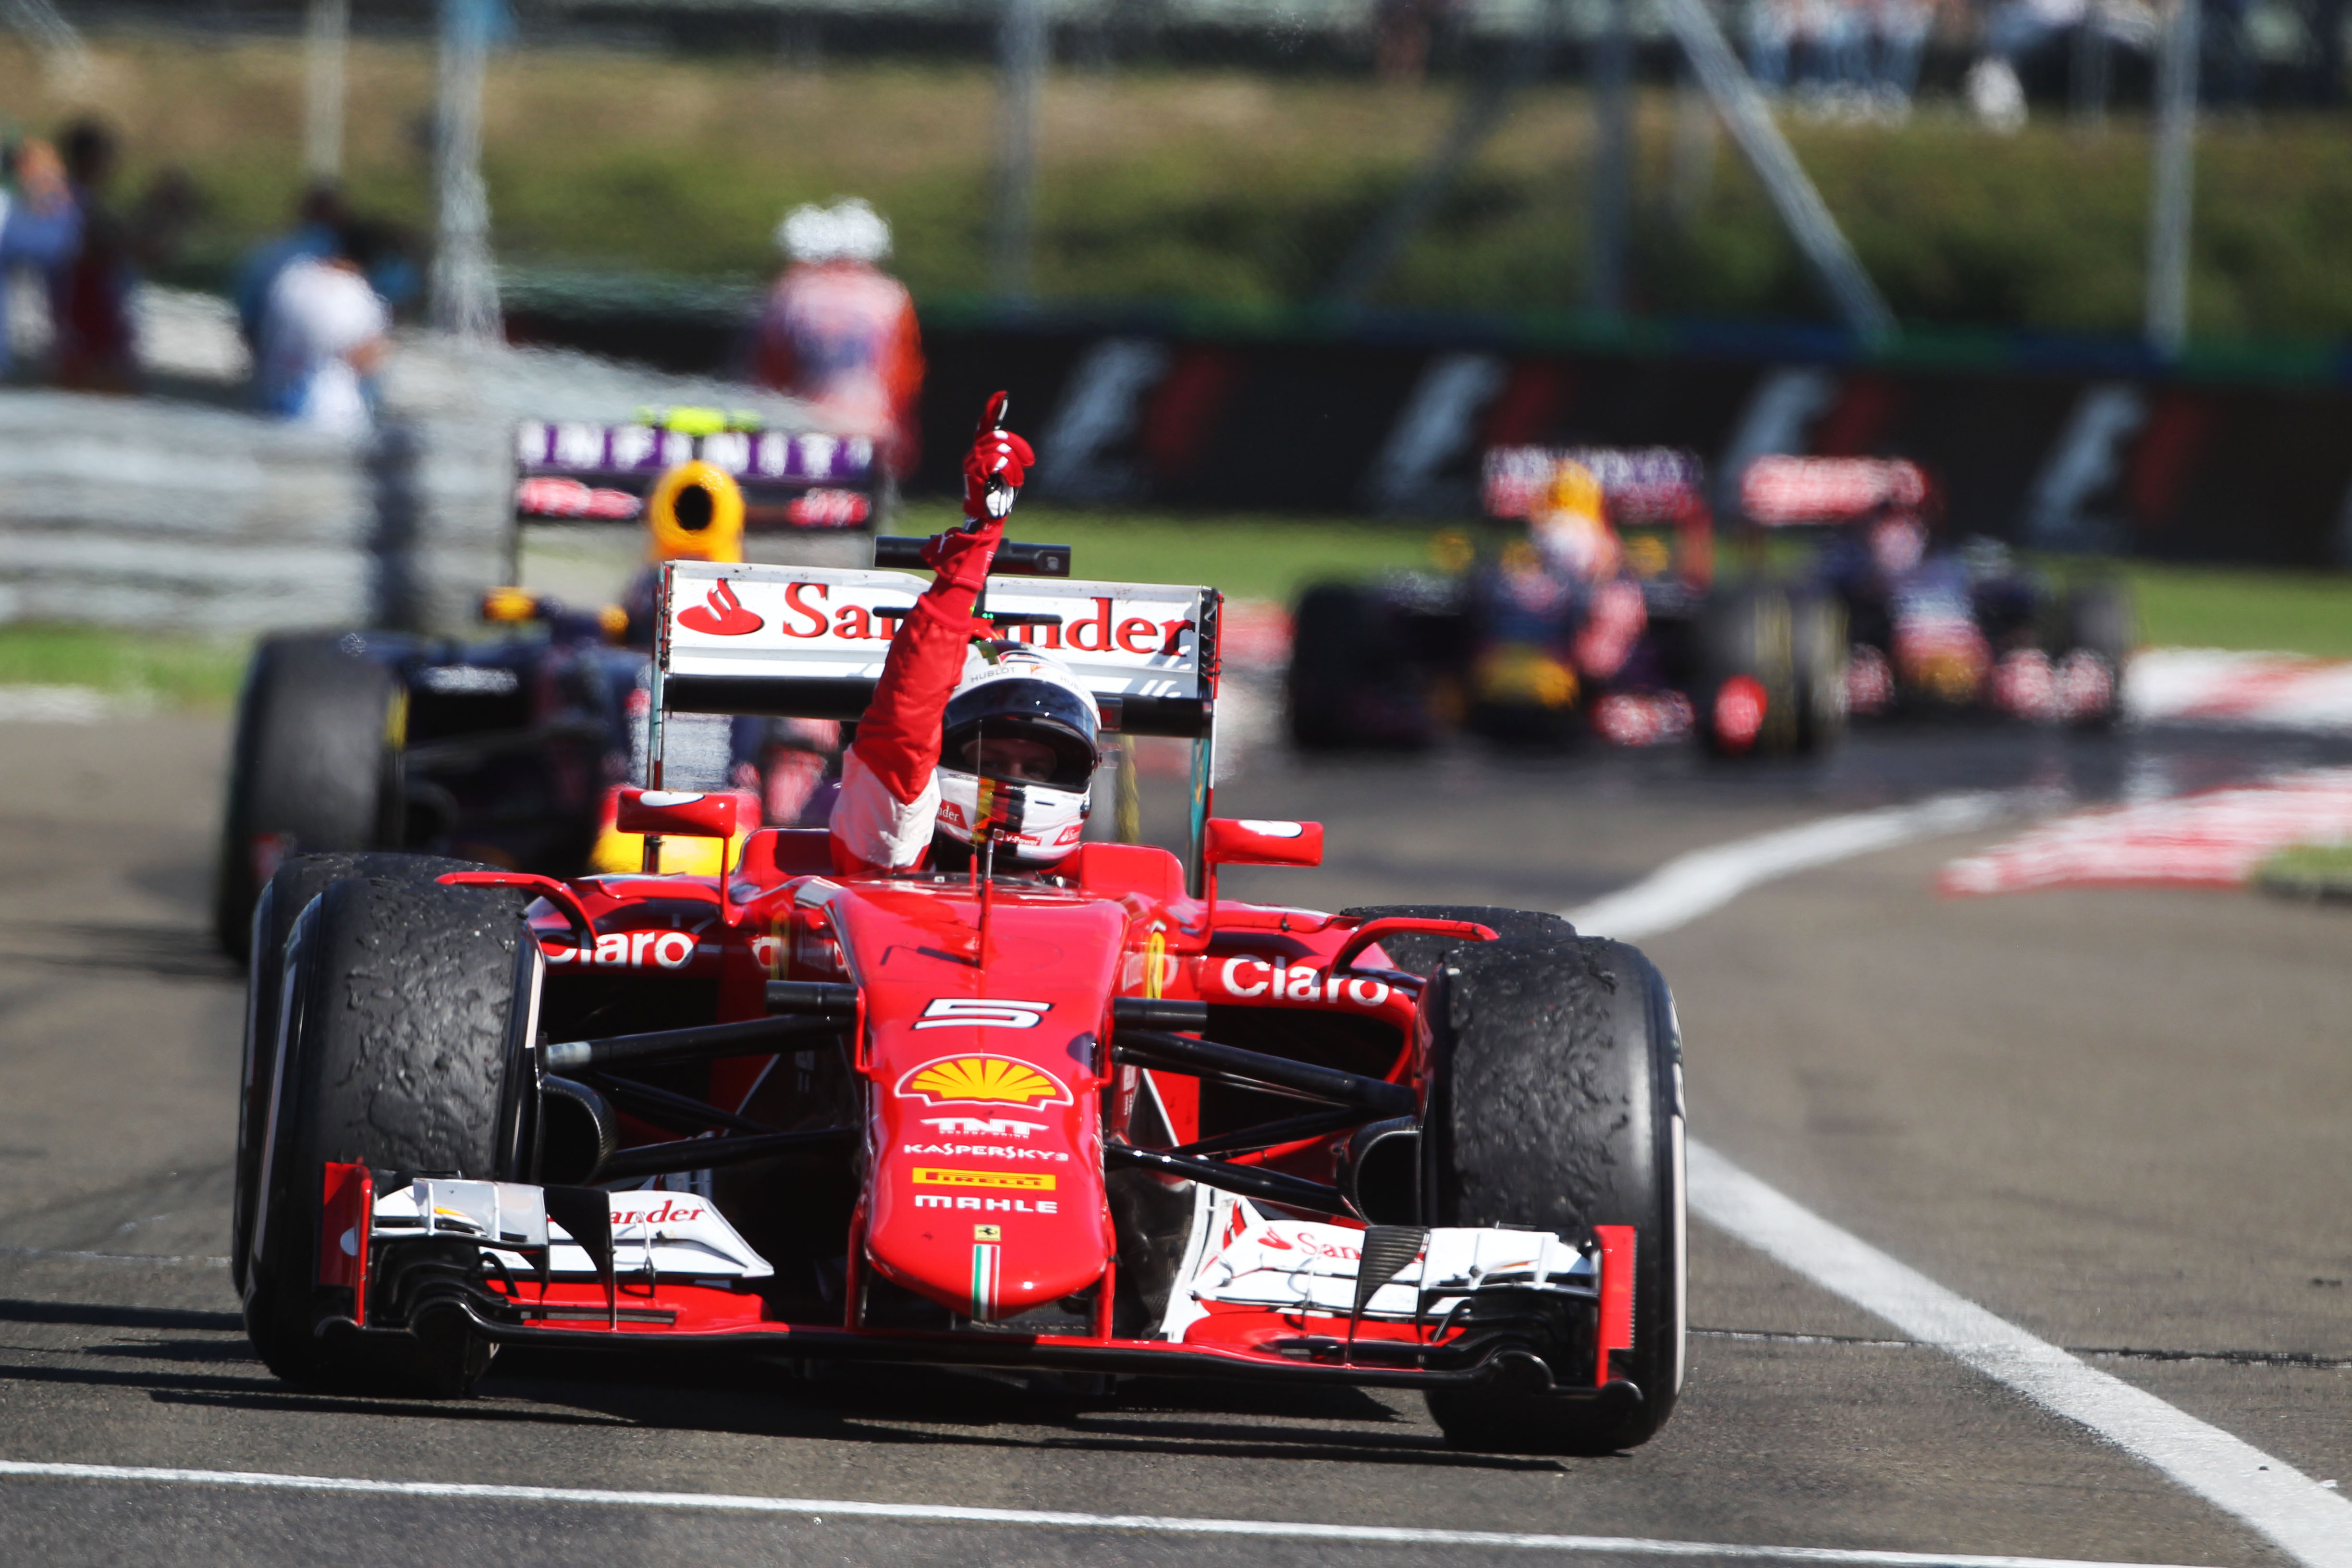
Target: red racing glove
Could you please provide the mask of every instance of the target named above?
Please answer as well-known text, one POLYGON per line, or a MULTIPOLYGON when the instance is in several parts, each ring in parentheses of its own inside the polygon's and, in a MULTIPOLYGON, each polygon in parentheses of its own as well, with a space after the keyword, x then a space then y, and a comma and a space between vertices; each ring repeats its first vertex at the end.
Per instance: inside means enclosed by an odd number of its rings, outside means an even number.
POLYGON ((966 516, 971 521, 1001 520, 1009 513, 1028 469, 1035 462, 1034 452, 1025 439, 1003 428, 1001 423, 1009 402, 1008 395, 1001 390, 990 399, 964 464, 966 516))
POLYGON ((968 529, 934 536, 924 544, 920 559, 936 572, 939 584, 976 593, 982 589, 994 553, 1003 537, 1003 520, 989 519, 968 529))

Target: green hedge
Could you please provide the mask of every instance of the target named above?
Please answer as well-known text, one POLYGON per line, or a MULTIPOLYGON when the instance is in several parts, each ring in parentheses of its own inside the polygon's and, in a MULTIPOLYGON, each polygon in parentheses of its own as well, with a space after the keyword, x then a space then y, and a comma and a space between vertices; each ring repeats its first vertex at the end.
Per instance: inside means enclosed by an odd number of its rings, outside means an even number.
MULTIPOLYGON (((773 268, 769 232, 791 202, 863 193, 895 221, 901 272, 920 295, 946 297, 983 289, 995 83, 987 68, 861 64, 799 73, 763 60, 712 61, 569 50, 500 56, 490 76, 487 166, 500 258, 519 264, 751 282, 773 268)), ((1045 91, 1035 281, 1045 298, 1278 306, 1310 299, 1452 117, 1457 89, 1216 72, 1056 73, 1045 91)), ((1790 122, 1796 149, 1900 316, 1920 326, 2130 333, 2140 319, 2149 158, 2144 123, 2120 115, 2098 136, 2053 121, 2003 138, 1932 103, 1900 129, 1790 122)), ((2211 123, 2202 137, 2197 190, 2192 328, 2203 338, 2342 339, 2352 330, 2352 123, 2315 114, 2211 123)), ((280 41, 209 47, 101 37, 85 92, 124 126, 133 177, 168 162, 193 171, 210 205, 183 262, 184 276, 220 279, 242 249, 283 223, 300 138, 299 50, 280 41)), ((1573 309, 1580 296, 1589 103, 1578 90, 1531 93, 1406 255, 1379 297, 1385 305, 1519 312, 1573 309)), ((1675 187, 1672 100, 1656 91, 1642 99, 1633 285, 1639 309, 1656 315, 1820 316, 1822 308, 1759 187, 1719 137, 1710 181, 1675 187)), ((361 200, 425 228, 430 202, 420 122, 431 101, 432 56, 422 47, 369 43, 352 59, 351 182, 361 200)), ((21 125, 54 126, 74 104, 16 42, 0 42, 0 95, 21 125)))

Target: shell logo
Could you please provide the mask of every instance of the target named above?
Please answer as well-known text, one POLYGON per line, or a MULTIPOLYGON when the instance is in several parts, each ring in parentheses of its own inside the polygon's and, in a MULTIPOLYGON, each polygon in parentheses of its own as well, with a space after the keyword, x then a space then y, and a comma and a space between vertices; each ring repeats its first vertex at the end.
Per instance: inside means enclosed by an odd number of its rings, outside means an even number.
POLYGON ((998 1103, 1023 1107, 1072 1103, 1069 1090, 1056 1077, 1026 1063, 993 1056, 960 1056, 937 1058, 909 1070, 898 1083, 895 1092, 901 1099, 919 1098, 932 1105, 955 1102, 998 1103))

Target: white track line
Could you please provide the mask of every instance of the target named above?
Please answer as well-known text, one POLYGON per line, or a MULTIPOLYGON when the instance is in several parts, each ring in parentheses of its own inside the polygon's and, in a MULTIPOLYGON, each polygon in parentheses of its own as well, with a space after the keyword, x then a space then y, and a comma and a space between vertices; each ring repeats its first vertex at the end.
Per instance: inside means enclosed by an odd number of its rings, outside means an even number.
POLYGON ((1074 1530, 1314 1540, 1376 1545, 1479 1547, 1732 1561, 1849 1565, 1853 1568, 2120 1568, 2124 1565, 2042 1558, 1769 1546, 1629 1538, 1074 1512, 718 1494, 363 1479, 266 1473, 0 1460, 0 1477, 148 1483, 178 1483, 283 1490, 548 1504, 563 1504, 866 1519, 898 1523, 973 1523, 1074 1530))
POLYGON ((1823 1288, 2051 1410, 2088 1428, 2249 1525, 2310 1568, 2352 1568, 2352 1502, 2282 1461, 2040 1339, 1959 1296, 1799 1205, 1695 1140, 1687 1147, 1692 1211, 1823 1288))
POLYGON ((1916 839, 1960 832, 1988 825, 2023 809, 2042 797, 2040 792, 1957 792, 1906 805, 1827 818, 1682 855, 1641 881, 1568 912, 1566 917, 1581 933, 1634 941, 1676 928, 1727 904, 1744 891, 1767 881, 1916 839))
MULTIPOLYGON (((2082 1361, 1946 1289, 1800 1205, 1695 1140, 1688 1144, 1690 1203, 1695 1213, 1832 1292, 2122 1448, 2266 1537, 2307 1568, 2352 1568, 2352 1501, 2276 1458, 2082 1361)), ((1719 908, 1744 890, 1780 877, 1915 839, 1983 826, 2027 803, 2018 795, 1967 794, 1936 797, 1917 805, 1832 818, 1685 855, 1640 883, 1569 913, 1580 931, 1622 937, 1657 935, 1719 908)))

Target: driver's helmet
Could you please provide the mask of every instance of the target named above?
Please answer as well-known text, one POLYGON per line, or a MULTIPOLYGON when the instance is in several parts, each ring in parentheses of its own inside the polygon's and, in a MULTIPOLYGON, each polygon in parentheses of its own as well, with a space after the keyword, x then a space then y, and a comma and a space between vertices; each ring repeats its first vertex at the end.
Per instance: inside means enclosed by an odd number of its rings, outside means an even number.
POLYGON ((1607 521, 1602 489, 1596 476, 1583 464, 1570 460, 1561 462, 1529 519, 1529 532, 1550 569, 1573 581, 1592 582, 1615 574, 1622 552, 1607 521))
POLYGON ((941 801, 936 836, 966 847, 975 846, 983 781, 1017 785, 1022 816, 1017 830, 997 835, 996 862, 1010 868, 1036 868, 1057 863, 1077 848, 1090 807, 1091 783, 1098 758, 1099 717, 1092 695, 1059 661, 1025 646, 983 641, 973 645, 956 690, 945 709, 939 780, 941 801), (1000 753, 1020 751, 1029 765, 1016 769, 1000 753), (995 765, 983 765, 982 745, 1000 752, 995 765))
POLYGON ((1903 576, 1920 565, 1927 553, 1928 542, 1927 531, 1916 515, 1907 510, 1887 510, 1870 522, 1867 533, 1868 548, 1874 565, 1885 577, 1892 579, 1903 576))
POLYGON ((891 231, 888 222, 862 198, 842 198, 830 207, 807 203, 794 208, 776 226, 775 238, 779 247, 793 262, 814 265, 846 261, 876 266, 891 252, 891 231))

